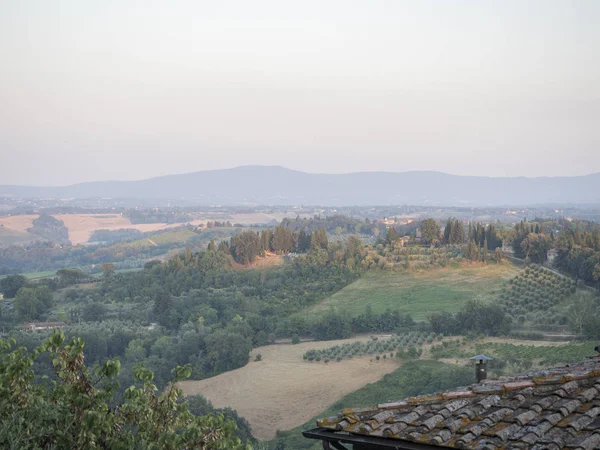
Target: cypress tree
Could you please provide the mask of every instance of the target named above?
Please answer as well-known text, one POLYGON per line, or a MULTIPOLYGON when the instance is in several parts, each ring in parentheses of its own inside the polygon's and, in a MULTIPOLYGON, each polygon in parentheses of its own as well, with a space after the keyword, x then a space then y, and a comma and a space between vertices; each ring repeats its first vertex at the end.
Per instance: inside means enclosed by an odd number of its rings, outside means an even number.
POLYGON ((444 230, 444 242, 448 245, 451 241, 452 231, 453 225, 453 221, 449 218, 448 218, 445 229, 444 230))
POLYGON ((211 239, 208 245, 207 250, 210 252, 212 252, 216 251, 216 245, 214 240, 212 239, 211 239))
POLYGON ((487 263, 488 255, 488 241, 485 237, 484 244, 482 251, 483 251, 482 260, 485 263, 487 263))

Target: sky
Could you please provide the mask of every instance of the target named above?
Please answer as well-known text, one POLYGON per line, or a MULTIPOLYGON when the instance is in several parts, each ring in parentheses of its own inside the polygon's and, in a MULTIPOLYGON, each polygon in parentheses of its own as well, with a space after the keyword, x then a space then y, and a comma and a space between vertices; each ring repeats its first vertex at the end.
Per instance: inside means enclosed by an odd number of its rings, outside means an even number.
POLYGON ((62 185, 95 180, 127 180, 252 164, 277 165, 314 173, 431 170, 463 175, 516 176, 584 175, 600 170, 600 1, 508 0, 362 0, 250 0, 193 1, 47 0, 16 1, 0 0, 0 184, 62 185))

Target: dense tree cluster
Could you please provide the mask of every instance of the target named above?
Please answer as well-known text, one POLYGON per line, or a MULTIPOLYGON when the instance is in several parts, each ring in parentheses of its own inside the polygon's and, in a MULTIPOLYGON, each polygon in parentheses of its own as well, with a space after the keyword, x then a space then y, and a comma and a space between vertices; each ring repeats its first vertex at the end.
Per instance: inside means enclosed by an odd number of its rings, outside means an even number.
POLYGON ((5 298, 9 299, 15 297, 18 291, 27 284, 27 279, 22 275, 9 275, 4 278, 0 279, 0 293, 2 293, 5 298))
POLYGON ((556 246, 558 253, 554 263, 556 267, 570 274, 577 279, 581 279, 590 284, 596 284, 600 290, 600 226, 593 224, 587 223, 587 229, 584 228, 585 224, 578 224, 573 225, 561 233, 557 239, 556 246))
POLYGON ((476 301, 469 301, 458 313, 454 314, 443 312, 437 312, 430 315, 428 319, 433 331, 437 333, 442 333, 446 335, 469 334, 502 335, 507 334, 510 330, 511 320, 499 306, 492 304, 487 304, 476 301))
POLYGON ((440 242, 440 228, 438 224, 433 218, 428 218, 423 220, 420 227, 421 237, 424 244, 431 245, 438 245, 440 242))
POLYGON ((464 227, 462 221, 456 219, 448 218, 446 225, 444 229, 444 243, 451 245, 461 245, 465 243, 465 232, 464 227))
POLYGON ((232 228, 215 228, 198 232, 193 228, 188 227, 179 229, 146 234, 142 235, 151 239, 144 239, 97 245, 60 246, 48 241, 43 242, 39 241, 24 245, 13 245, 6 247, 0 247, 0 275, 8 274, 54 270, 65 267, 76 267, 92 272, 102 263, 113 263, 122 268, 139 267, 144 260, 163 255, 172 250, 188 246, 197 249, 203 248, 210 239, 229 239, 237 230, 232 228))
POLYGON ((53 242, 63 244, 69 244, 68 229, 63 222, 50 215, 42 214, 40 216, 32 221, 32 227, 27 230, 30 233, 47 239, 53 242))
MULTIPOLYGON (((259 232, 247 231, 239 234, 231 238, 229 242, 222 242, 219 247, 219 250, 232 255, 236 261, 242 264, 249 264, 255 261, 257 257, 264 256, 265 252, 272 252, 278 254, 288 254, 292 252, 304 253, 310 250, 328 250, 328 238, 325 229, 319 229, 308 233, 303 230, 296 232, 285 226, 279 225, 272 230, 266 229, 259 232)), ((352 237, 356 242, 356 238, 352 237)))
POLYGON ((135 367, 134 383, 125 390, 121 400, 115 403, 115 394, 120 386, 116 380, 120 370, 120 362, 116 359, 110 359, 90 370, 85 364, 83 339, 75 338, 66 344, 63 332, 56 332, 31 353, 22 348, 13 349, 14 342, 0 339, 0 447, 5 448, 36 449, 40 448, 103 449, 171 449, 192 448, 210 450, 251 448, 243 446, 240 439, 234 436, 235 422, 220 415, 208 415, 196 416, 190 412, 187 403, 180 401, 182 393, 175 384, 191 375, 190 367, 175 367, 172 382, 159 394, 153 382, 154 374, 142 366, 135 367), (50 359, 53 369, 53 383, 39 382, 32 368, 36 360, 44 358, 50 359))
POLYGON ((490 259, 489 252, 494 252, 494 259, 500 262, 502 255, 498 250, 502 245, 502 240, 493 224, 485 225, 478 223, 476 224, 469 224, 467 235, 468 242, 465 251, 465 259, 472 261, 480 261, 485 263, 490 259))
POLYGON ((515 225, 515 236, 512 241, 512 247, 515 256, 536 263, 542 263, 546 262, 548 253, 552 244, 552 238, 545 234, 545 229, 543 224, 535 223, 529 223, 522 221, 515 225))
POLYGON ((316 215, 311 218, 284 218, 281 223, 282 226, 290 229, 294 232, 299 232, 303 231, 309 235, 312 231, 321 230, 335 234, 359 234, 369 236, 378 236, 385 233, 385 225, 371 220, 367 218, 364 220, 344 215, 338 215, 324 216, 316 215))

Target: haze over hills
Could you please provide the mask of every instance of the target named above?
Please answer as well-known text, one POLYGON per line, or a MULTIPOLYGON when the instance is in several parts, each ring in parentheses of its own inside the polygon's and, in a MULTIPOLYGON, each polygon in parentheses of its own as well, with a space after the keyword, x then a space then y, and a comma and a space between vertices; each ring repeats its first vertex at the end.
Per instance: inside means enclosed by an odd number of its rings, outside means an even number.
POLYGON ((243 166, 230 169, 205 171, 158 177, 137 181, 103 181, 82 183, 61 187, 0 186, 0 196, 23 198, 43 197, 62 198, 99 198, 180 199, 192 200, 200 204, 266 204, 289 205, 298 204, 332 206, 412 204, 452 206, 563 204, 600 204, 600 173, 584 176, 562 177, 482 177, 453 175, 437 172, 362 172, 343 174, 313 174, 288 169, 278 166, 243 166))

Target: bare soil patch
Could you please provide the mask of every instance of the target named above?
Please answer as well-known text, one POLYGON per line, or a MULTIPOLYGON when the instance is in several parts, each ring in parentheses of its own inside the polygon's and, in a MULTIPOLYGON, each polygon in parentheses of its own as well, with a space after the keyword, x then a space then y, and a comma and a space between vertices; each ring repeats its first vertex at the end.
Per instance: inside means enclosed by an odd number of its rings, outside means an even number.
POLYGON ((334 341, 307 342, 294 345, 273 345, 257 348, 252 351, 250 362, 244 367, 202 381, 184 381, 180 385, 186 395, 201 394, 210 400, 217 407, 231 407, 248 420, 252 427, 254 435, 260 439, 273 439, 277 430, 286 430, 302 424, 324 410, 341 397, 381 378, 401 365, 397 360, 370 361, 371 357, 367 356, 339 362, 321 363, 310 363, 303 360, 302 356, 307 350, 325 348, 349 342, 370 340, 369 336, 351 339, 334 341), (262 356, 262 361, 255 363, 254 358, 259 352, 262 356))

